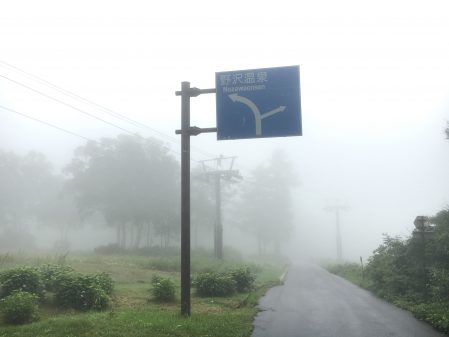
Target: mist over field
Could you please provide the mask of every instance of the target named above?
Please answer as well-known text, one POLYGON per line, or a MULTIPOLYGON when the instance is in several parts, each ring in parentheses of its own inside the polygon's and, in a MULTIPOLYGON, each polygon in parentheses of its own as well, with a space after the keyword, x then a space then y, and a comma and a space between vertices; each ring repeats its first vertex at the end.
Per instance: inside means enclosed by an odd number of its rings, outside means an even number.
MULTIPOLYGON (((236 13, 228 6, 215 13, 210 4, 201 3, 204 12, 211 12, 201 30, 203 15, 180 4, 175 13, 166 3, 159 7, 132 2, 126 7, 96 3, 88 12, 85 5, 65 7, 50 0, 44 7, 30 2, 25 12, 19 4, 11 4, 2 14, 0 77, 0 138, 1 250, 41 249, 90 250, 110 244, 132 247, 180 245, 180 137, 173 132, 180 127, 180 98, 174 94, 184 80, 201 89, 214 88, 214 72, 296 65, 300 66, 301 98, 303 137, 217 141, 215 133, 192 137, 192 246, 213 249, 216 218, 214 177, 207 170, 238 170, 239 178, 222 180, 222 215, 224 246, 251 255, 268 253, 285 254, 291 258, 334 259, 338 258, 337 207, 343 260, 367 259, 382 240, 382 234, 410 236, 416 215, 432 216, 448 205, 449 144, 445 133, 449 112, 448 22, 438 13, 439 2, 431 2, 425 8, 396 4, 365 8, 351 3, 352 12, 333 4, 303 4, 274 7, 258 4, 259 17, 270 17, 270 25, 254 20, 249 27, 244 14, 252 5, 239 3, 240 12, 236 13), (219 161, 220 156, 236 157, 232 167, 229 160, 219 161)), ((192 98, 191 124, 201 127, 216 127, 214 94, 192 98)))

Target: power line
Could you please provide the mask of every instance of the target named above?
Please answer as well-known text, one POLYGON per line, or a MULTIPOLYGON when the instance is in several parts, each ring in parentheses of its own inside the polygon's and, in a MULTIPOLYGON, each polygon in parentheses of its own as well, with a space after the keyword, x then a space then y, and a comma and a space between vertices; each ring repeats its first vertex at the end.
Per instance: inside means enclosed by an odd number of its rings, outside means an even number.
POLYGON ((92 141, 95 142, 95 140, 93 140, 84 136, 80 135, 76 133, 44 121, 30 116, 17 111, 13 109, 8 108, 4 106, 0 105, 0 108, 7 111, 17 114, 21 116, 32 120, 43 124, 50 127, 54 128, 58 130, 83 139, 88 141, 92 141))
POLYGON ((113 123, 107 121, 90 113, 83 110, 77 107, 63 101, 49 95, 31 87, 18 81, 12 79, 6 76, 0 74, 0 78, 1 77, 9 81, 41 95, 47 98, 57 102, 61 104, 71 108, 84 114, 90 117, 98 120, 104 123, 121 130, 132 135, 136 134, 124 128, 113 123))
MULTIPOLYGON (((58 99, 51 96, 31 87, 20 82, 12 79, 6 76, 0 74, 0 77, 4 78, 20 86, 24 87, 45 97, 55 101, 61 104, 71 108, 84 114, 90 117, 98 120, 104 123, 114 127, 134 136, 138 135, 124 128, 113 123, 107 121, 90 113, 78 108, 77 107, 58 99)), ((167 150, 179 156, 182 154, 168 147, 167 150)), ((191 157, 191 161, 198 163, 201 162, 191 157)))
MULTIPOLYGON (((40 123, 45 125, 56 129, 74 136, 84 139, 84 140, 96 142, 96 140, 83 136, 69 130, 60 127, 50 123, 42 120, 25 114, 13 109, 0 105, 0 108, 10 112, 12 112, 21 116, 40 123)), ((168 147, 165 147, 167 151, 171 152, 179 156, 181 155, 180 153, 168 147)), ((191 161, 197 163, 201 163, 200 161, 193 158, 191 158, 191 161)), ((138 135, 136 135, 140 137, 142 136, 138 135)))
MULTIPOLYGON (((135 126, 146 128, 159 135, 166 138, 170 141, 176 143, 178 146, 180 143, 179 139, 168 135, 145 124, 130 118, 102 105, 81 96, 61 87, 46 80, 8 63, 4 61, 0 60, 0 64, 6 65, 8 67, 12 69, 36 80, 54 89, 79 101, 86 103, 95 107, 116 118, 120 119, 129 123, 135 126)), ((195 151, 209 157, 215 157, 216 155, 203 150, 197 147, 191 146, 195 151)))

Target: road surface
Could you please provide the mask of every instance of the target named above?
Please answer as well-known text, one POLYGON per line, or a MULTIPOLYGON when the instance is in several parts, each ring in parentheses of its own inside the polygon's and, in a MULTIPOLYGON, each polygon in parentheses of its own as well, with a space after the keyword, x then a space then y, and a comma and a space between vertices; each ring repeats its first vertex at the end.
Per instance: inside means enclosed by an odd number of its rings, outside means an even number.
POLYGON ((377 298, 368 292, 334 275, 315 265, 309 264, 301 264, 290 269, 286 277, 284 285, 270 289, 258 304, 261 310, 254 321, 253 337, 415 337, 442 337, 446 335, 437 332, 428 325, 415 319, 411 314, 377 298))

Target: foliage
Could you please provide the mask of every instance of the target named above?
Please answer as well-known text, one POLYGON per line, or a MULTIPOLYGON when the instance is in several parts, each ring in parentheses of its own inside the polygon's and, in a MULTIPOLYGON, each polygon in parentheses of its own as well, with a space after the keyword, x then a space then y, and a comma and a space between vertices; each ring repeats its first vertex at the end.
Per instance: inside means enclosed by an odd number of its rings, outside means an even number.
POLYGON ((430 277, 431 291, 433 297, 436 301, 440 302, 449 301, 449 270, 445 269, 439 269, 435 268, 432 272, 430 277))
POLYGON ((151 281, 152 287, 151 291, 152 297, 155 301, 162 302, 170 302, 174 301, 175 297, 175 287, 173 282, 169 278, 165 278, 155 275, 151 281))
POLYGON ((102 290, 106 292, 106 294, 111 295, 113 291, 114 285, 114 283, 110 274, 103 272, 89 276, 92 278, 93 283, 100 287, 102 290))
POLYGON ((367 287, 367 283, 364 276, 364 272, 359 264, 355 263, 346 263, 342 264, 338 264, 326 266, 326 269, 330 272, 336 275, 340 276, 349 280, 353 283, 362 286, 367 287))
MULTIPOLYGON (((72 253, 67 262, 77 271, 90 272, 108 271, 116 282, 114 290, 114 298, 112 310, 103 312, 91 311, 79 313, 55 307, 54 294, 48 293, 48 300, 39 309, 40 321, 23 326, 6 326, 0 322, 0 337, 43 337, 66 336, 89 337, 93 336, 102 337, 120 336, 135 337, 146 335, 157 337, 176 336, 203 336, 238 337, 251 335, 253 321, 257 311, 256 305, 259 298, 271 287, 277 284, 283 265, 280 261, 267 263, 268 259, 261 260, 257 267, 257 278, 254 291, 249 294, 239 294, 226 298, 208 298, 198 297, 195 291, 192 295, 193 315, 187 320, 179 314, 179 306, 172 302, 148 301, 151 277, 156 273, 164 277, 169 277, 174 281, 178 275, 174 272, 165 272, 147 268, 145 263, 149 257, 135 256, 101 256, 90 254, 80 254, 72 253)), ((211 257, 210 250, 201 252, 201 260, 192 261, 195 271, 207 269, 224 271, 237 269, 241 264, 227 260, 221 263, 211 257)), ((33 264, 40 265, 53 262, 55 257, 48 255, 29 255, 23 253, 8 255, 8 268, 24 264, 33 264)), ((198 260, 200 252, 195 250, 194 256, 198 260)), ((254 273, 256 267, 252 263, 250 267, 254 273)), ((177 292, 177 281, 175 285, 177 292)))
POLYGON ((4 322, 8 324, 22 324, 27 323, 33 321, 37 319, 37 306, 38 296, 34 294, 20 290, 16 290, 9 295, 4 298, 0 301, 0 308, 2 312, 4 322))
POLYGON ((14 291, 19 290, 30 293, 34 294, 41 298, 44 296, 44 285, 41 280, 41 276, 39 272, 36 268, 28 267, 21 267, 7 270, 0 273, 0 282, 1 286, 0 291, 0 298, 3 298, 7 296, 12 294, 14 291))
POLYGON ((232 275, 223 273, 209 272, 205 273, 200 273, 195 279, 193 283, 194 287, 196 287, 197 293, 201 296, 225 296, 232 295, 236 290, 236 282, 232 275))
POLYGON ((102 310, 107 308, 110 303, 110 299, 108 295, 108 288, 104 289, 101 285, 105 283, 102 276, 96 275, 84 275, 76 273, 64 273, 59 275, 57 282, 57 286, 55 294, 56 303, 60 306, 66 308, 71 308, 83 311, 92 310, 102 310))
POLYGON ((23 156, 0 151, 0 200, 0 227, 2 231, 0 238, 0 249, 4 251, 34 248, 34 239, 23 225, 26 220, 31 219, 42 224, 57 227, 61 235, 60 240, 66 240, 67 226, 79 224, 79 218, 73 200, 63 193, 63 178, 53 173, 51 165, 43 154, 32 151, 23 156))
POLYGON ((117 229, 118 237, 117 244, 124 248, 131 242, 131 247, 138 248, 143 238, 146 238, 149 246, 150 234, 150 229, 162 236, 167 243, 177 233, 178 215, 179 211, 176 204, 179 182, 179 166, 174 157, 170 155, 167 148, 160 141, 150 138, 144 138, 137 135, 120 135, 116 138, 104 138, 99 142, 89 142, 75 151, 75 155, 72 161, 64 170, 69 176, 66 189, 74 196, 83 218, 96 212, 102 214, 108 225, 117 229))
POLYGON ((397 238, 385 236, 383 244, 378 247, 374 252, 373 256, 369 260, 366 270, 372 284, 372 289, 381 297, 393 299, 407 296, 411 283, 416 280, 410 278, 411 273, 409 272, 411 260, 407 254, 407 242, 397 238))
POLYGON ((281 243, 288 239, 294 226, 293 222, 292 201, 292 189, 297 185, 297 179, 293 167, 284 152, 279 150, 274 152, 267 163, 256 168, 251 174, 250 183, 243 184, 242 190, 240 196, 241 201, 235 204, 240 205, 246 205, 237 209, 239 225, 243 230, 248 231, 257 239, 259 256, 265 253, 267 246, 271 245, 275 253, 279 255, 281 243))
POLYGON ((394 304, 403 309, 412 312, 414 316, 423 321, 427 322, 440 331, 445 333, 449 333, 449 317, 447 313, 449 312, 449 305, 447 302, 443 303, 439 302, 417 303, 411 301, 403 300, 395 300, 394 304))
POLYGON ((241 267, 230 272, 230 274, 235 282, 236 291, 239 292, 245 292, 249 291, 253 288, 256 277, 255 276, 251 271, 249 267, 243 268, 245 267, 241 267))
POLYGON ((67 273, 73 272, 73 270, 70 266, 57 264, 45 264, 39 268, 41 279, 43 283, 46 290, 51 291, 55 291, 57 287, 58 280, 64 275, 67 273))
POLYGON ((8 153, 0 151, 0 181, 0 225, 19 225, 25 216, 33 215, 33 213, 40 202, 40 200, 48 194, 48 186, 52 185, 52 181, 54 177, 51 172, 51 167, 44 155, 36 152, 31 152, 24 156, 19 156, 12 153, 8 153))
MULTIPOLYGON (((365 271, 366 281, 362 285, 368 288, 377 294, 414 313, 418 318, 426 321, 443 332, 449 332, 449 280, 449 209, 443 209, 433 217, 429 218, 422 231, 415 230, 412 236, 406 239, 394 238, 385 235, 383 243, 374 252, 370 259, 365 271)), ((331 267, 331 271, 351 279, 349 270, 343 266, 331 267)))

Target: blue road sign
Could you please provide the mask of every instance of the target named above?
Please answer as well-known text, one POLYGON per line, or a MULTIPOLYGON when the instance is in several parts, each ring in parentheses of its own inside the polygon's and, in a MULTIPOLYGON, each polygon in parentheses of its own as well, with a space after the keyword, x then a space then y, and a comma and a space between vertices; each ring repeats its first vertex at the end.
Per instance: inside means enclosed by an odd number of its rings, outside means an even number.
POLYGON ((217 125, 217 140, 273 137, 294 136, 302 136, 299 66, 256 69, 216 73, 216 103, 217 125))

